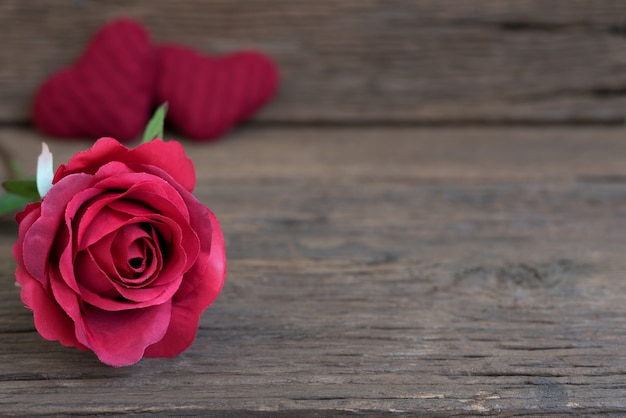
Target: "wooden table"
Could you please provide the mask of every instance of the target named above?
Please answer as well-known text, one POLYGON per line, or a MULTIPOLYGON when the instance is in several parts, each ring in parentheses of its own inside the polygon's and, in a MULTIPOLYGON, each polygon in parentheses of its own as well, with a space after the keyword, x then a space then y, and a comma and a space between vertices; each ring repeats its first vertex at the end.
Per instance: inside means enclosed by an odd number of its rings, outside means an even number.
MULTIPOLYGON (((423 413, 442 416, 499 413, 503 415, 626 413, 626 274, 626 132, 624 128, 371 128, 279 128, 250 126, 211 146, 184 142, 198 169, 197 195, 217 213, 225 233, 230 271, 222 294, 203 316, 197 338, 190 349, 174 359, 145 359, 131 367, 116 369, 100 364, 95 356, 43 340, 34 330, 31 314, 21 305, 18 288, 13 285, 11 248, 16 230, 10 219, 1 224, 0 288, 0 410, 3 415, 74 414, 147 414, 245 416, 350 416, 367 412, 370 416, 423 413)), ((2 129, 0 141, 31 167, 42 137, 28 129, 2 129)), ((53 141, 49 143, 58 164, 88 144, 53 141)))

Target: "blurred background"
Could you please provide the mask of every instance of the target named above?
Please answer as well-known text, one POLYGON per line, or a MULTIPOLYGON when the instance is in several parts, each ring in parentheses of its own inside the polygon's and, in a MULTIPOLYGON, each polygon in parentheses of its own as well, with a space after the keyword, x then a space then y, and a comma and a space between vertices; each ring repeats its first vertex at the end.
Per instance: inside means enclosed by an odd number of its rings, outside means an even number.
POLYGON ((429 125, 480 124, 622 124, 626 113, 626 2, 618 0, 397 0, 259 0, 237 1, 226 0, 138 1, 54 0, 44 1, 2 0, 0 4, 0 31, 3 43, 0 49, 0 125, 28 125, 31 101, 38 86, 49 74, 73 63, 94 33, 103 23, 120 16, 133 17, 148 26, 155 42, 179 42, 213 55, 252 47, 271 55, 282 72, 282 85, 275 100, 255 116, 255 121, 272 124, 420 124, 429 125))

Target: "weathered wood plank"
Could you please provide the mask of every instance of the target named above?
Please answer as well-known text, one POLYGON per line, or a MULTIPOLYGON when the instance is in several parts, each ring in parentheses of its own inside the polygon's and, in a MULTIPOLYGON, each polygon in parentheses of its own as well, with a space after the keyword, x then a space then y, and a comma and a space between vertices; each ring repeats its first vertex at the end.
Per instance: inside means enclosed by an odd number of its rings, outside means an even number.
MULTIPOLYGON (((9 253, 15 227, 6 220, 0 232, 0 406, 2 414, 106 414, 167 412, 178 415, 208 414, 293 416, 350 415, 369 411, 373 415, 426 412, 441 416, 493 413, 504 415, 626 413, 626 352, 625 258, 626 240, 626 195, 624 129, 246 129, 212 146, 186 144, 199 169, 198 195, 218 213, 225 231, 229 256, 229 277, 222 295, 203 317, 196 343, 174 360, 147 359, 129 368, 115 369, 99 364, 94 356, 42 340, 34 331, 29 313, 23 309, 12 281, 13 262, 9 253)), ((38 149, 39 138, 29 130, 0 130, 0 143, 29 161, 38 149)), ((51 147, 59 163, 86 144, 52 142, 51 147)))
POLYGON ((290 1, 262 0, 245 2, 188 0, 173 2, 158 0, 147 3, 139 1, 116 2, 53 0, 44 5, 34 2, 7 0, 0 3, 0 22, 3 44, 0 54, 0 122, 9 123, 28 120, 30 101, 36 88, 46 75, 69 64, 77 57, 92 32, 102 23, 121 14, 138 18, 150 28, 157 42, 172 41, 185 43, 207 52, 218 53, 246 47, 258 47, 275 57, 281 67, 284 81, 279 95, 273 104, 259 115, 257 119, 272 122, 370 122, 393 121, 432 123, 459 122, 614 122, 623 120, 626 106, 625 3, 618 0, 506 0, 369 1, 355 0, 290 1))

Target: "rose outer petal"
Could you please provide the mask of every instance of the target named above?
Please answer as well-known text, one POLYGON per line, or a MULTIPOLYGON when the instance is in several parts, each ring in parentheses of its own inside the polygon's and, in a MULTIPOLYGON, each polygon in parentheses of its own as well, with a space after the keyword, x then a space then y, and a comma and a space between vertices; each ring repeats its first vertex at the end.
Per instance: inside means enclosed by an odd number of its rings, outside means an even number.
MULTIPOLYGON (((89 350, 86 346, 79 342, 74 333, 74 324, 72 320, 57 303, 52 294, 49 278, 45 277, 34 278, 25 267, 24 255, 26 251, 31 256, 37 255, 41 258, 42 254, 33 254, 31 245, 24 249, 25 238, 32 225, 40 219, 41 213, 41 204, 39 202, 29 204, 16 217, 19 223, 19 232, 18 239, 13 248, 13 253, 18 265, 16 272, 16 280, 21 286, 20 298, 25 305, 33 311, 34 323, 37 330, 42 337, 48 340, 57 340, 65 346, 73 346, 83 350, 89 350)), ((52 236, 49 241, 52 242, 54 237, 52 236)))
MULTIPOLYGON (((179 354, 190 346, 195 338, 201 313, 212 303, 219 294, 223 286, 226 273, 226 261, 223 235, 218 221, 214 214, 192 195, 173 184, 179 191, 190 211, 190 223, 194 228, 201 242, 201 251, 195 263, 186 274, 173 300, 171 323, 166 334, 163 339, 146 349, 145 355, 149 357, 171 357, 179 354)), ((155 167, 144 167, 145 171, 151 172, 163 178, 168 179, 169 175, 155 167)))
POLYGON ((163 304, 149 306, 138 309, 130 309, 117 311, 103 310, 81 301, 78 297, 67 285, 56 270, 51 270, 51 279, 52 289, 55 299, 65 312, 74 322, 76 338, 80 344, 92 350, 102 362, 117 367, 134 364, 141 359, 146 348, 157 341, 161 340, 167 329, 171 316, 171 299, 166 300, 163 304))
POLYGON ((83 350, 88 350, 87 347, 79 342, 75 335, 73 321, 54 300, 38 281, 30 279, 23 280, 27 273, 19 266, 15 275, 21 284, 21 291, 20 296, 22 301, 27 307, 33 311, 34 323, 37 330, 42 337, 50 341, 58 340, 62 344, 66 346, 73 346, 83 350))
POLYGON ((191 192, 195 188, 196 178, 193 163, 185 154, 183 146, 179 143, 174 141, 164 142, 158 139, 145 143, 133 149, 129 149, 112 138, 100 138, 94 144, 91 149, 77 153, 70 159, 68 163, 59 167, 56 172, 53 181, 53 185, 70 174, 79 172, 93 174, 104 165, 112 161, 119 161, 130 166, 141 165, 153 165, 169 173, 182 187, 191 192))
POLYGON ((136 363, 143 357, 146 347, 162 339, 170 322, 171 314, 171 299, 162 304, 143 308, 112 312, 103 310, 86 305, 83 310, 82 321, 82 327, 77 327, 77 335, 80 341, 84 338, 87 346, 91 348, 102 362, 117 367, 126 366, 136 363))
MULTIPOLYGON (((40 217, 41 211, 40 202, 32 203, 26 206, 24 210, 15 216, 19 219, 18 238, 13 247, 13 254, 19 267, 24 265, 24 239, 26 234, 33 224, 40 217)), ((18 283, 22 284, 28 280, 37 280, 43 284, 47 284, 47 280, 41 277, 36 279, 31 276, 24 267, 22 274, 16 274, 16 279, 18 283)))
POLYGON ((188 191, 192 192, 195 186, 196 180, 195 170, 192 160, 187 157, 183 145, 175 141, 171 141, 165 142, 159 139, 142 144, 131 150, 131 161, 138 164, 149 164, 160 168, 171 175, 177 182, 188 191))
POLYGON ((23 254, 24 266, 31 276, 43 283, 47 280, 48 259, 56 236, 64 218, 65 207, 72 197, 88 186, 91 180, 91 176, 83 174, 76 174, 60 182, 47 193, 41 204, 40 215, 24 233, 23 245, 25 249, 23 254))
POLYGON ((145 350, 145 357, 172 357, 179 354, 190 346, 195 338, 201 314, 215 299, 219 294, 223 286, 226 272, 226 260, 223 234, 216 217, 210 210, 206 209, 212 229, 210 254, 200 254, 197 262, 185 276, 177 293, 173 299, 172 312, 169 326, 163 338, 145 350))

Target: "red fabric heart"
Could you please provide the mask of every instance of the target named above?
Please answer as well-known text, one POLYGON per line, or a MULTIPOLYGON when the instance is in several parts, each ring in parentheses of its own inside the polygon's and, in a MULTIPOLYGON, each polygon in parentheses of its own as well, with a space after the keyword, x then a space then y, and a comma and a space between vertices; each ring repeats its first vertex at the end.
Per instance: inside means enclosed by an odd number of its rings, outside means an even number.
POLYGON ((75 64, 52 75, 43 83, 35 96, 32 115, 34 124, 47 135, 64 138, 96 138, 104 136, 116 137, 120 140, 130 140, 136 138, 141 133, 148 118, 153 103, 156 78, 156 51, 151 42, 149 33, 140 23, 127 19, 117 19, 103 26, 93 37, 82 55, 75 64))
POLYGON ((214 140, 239 122, 251 116, 272 98, 279 84, 279 75, 275 63, 263 53, 251 51, 242 51, 218 57, 206 56, 186 47, 177 45, 162 45, 157 51, 159 72, 157 84, 157 99, 159 103, 169 102, 167 119, 184 134, 195 140, 206 141, 214 140))

